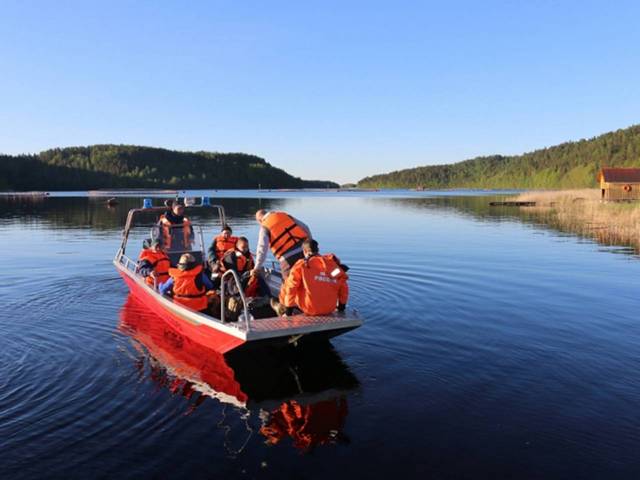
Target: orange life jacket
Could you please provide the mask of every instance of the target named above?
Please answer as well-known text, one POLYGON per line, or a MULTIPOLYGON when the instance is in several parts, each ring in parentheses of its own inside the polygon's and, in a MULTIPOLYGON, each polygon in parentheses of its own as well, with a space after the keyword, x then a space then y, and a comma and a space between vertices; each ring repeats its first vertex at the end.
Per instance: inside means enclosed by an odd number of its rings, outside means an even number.
POLYGON ((182 245, 184 250, 190 249, 191 241, 191 223, 189 219, 183 216, 183 224, 173 224, 162 214, 159 219, 159 223, 162 229, 163 237, 163 247, 168 250, 172 248, 173 238, 181 227, 183 236, 182 241, 182 245))
POLYGON ((216 258, 219 260, 223 258, 223 257, 229 250, 234 249, 237 241, 237 237, 233 236, 229 236, 226 240, 223 235, 224 234, 220 234, 214 238, 214 245, 216 258))
POLYGON ((247 256, 240 251, 234 248, 225 252, 222 258, 223 258, 221 270, 223 271, 227 270, 225 263, 235 262, 237 273, 240 275, 253 269, 255 265, 253 256, 250 252, 247 256))
POLYGON ((306 315, 326 315, 332 313, 336 308, 338 303, 347 304, 349 291, 347 282, 348 276, 340 266, 333 254, 326 255, 314 255, 306 259, 299 259, 291 270, 280 292, 280 302, 287 307, 298 306, 306 315))
POLYGON ((199 289, 196 283, 196 278, 202 274, 203 268, 201 264, 190 270, 181 270, 177 268, 169 268, 169 274, 173 279, 173 298, 174 302, 179 303, 197 311, 201 311, 206 309, 208 305, 206 294, 206 290, 204 285, 199 289))
POLYGON ((268 230, 270 239, 270 247, 275 257, 279 258, 295 248, 300 246, 309 236, 309 232, 298 223, 295 218, 284 212, 278 211, 273 211, 262 218, 261 225, 268 230))
POLYGON ((289 436, 293 441, 294 446, 302 450, 307 450, 315 446, 335 442, 336 432, 340 433, 343 429, 348 411, 346 399, 341 398, 330 400, 325 400, 313 404, 303 405, 294 400, 286 401, 276 409, 270 412, 268 421, 260 428, 260 433, 266 437, 267 443, 276 444, 289 436))
MULTIPOLYGON (((224 254, 222 261, 220 263, 220 271, 227 271, 227 263, 235 262, 237 274, 241 275, 252 270, 255 266, 253 254, 249 253, 248 256, 235 249, 229 250, 224 254)), ((246 286, 244 293, 246 297, 255 297, 258 293, 259 285, 256 277, 251 277, 246 286)))
MULTIPOLYGON (((139 260, 149 262, 153 270, 158 285, 165 282, 169 279, 169 275, 170 261, 166 254, 161 250, 154 251, 153 249, 149 248, 150 249, 145 249, 140 253, 139 260)), ((147 276, 145 280, 147 284, 154 286, 154 280, 151 276, 147 276)))

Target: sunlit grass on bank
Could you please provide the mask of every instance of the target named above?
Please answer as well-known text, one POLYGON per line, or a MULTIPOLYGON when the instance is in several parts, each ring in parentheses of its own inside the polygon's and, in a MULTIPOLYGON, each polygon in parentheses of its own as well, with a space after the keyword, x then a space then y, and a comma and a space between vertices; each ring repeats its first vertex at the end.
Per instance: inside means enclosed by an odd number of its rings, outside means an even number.
POLYGON ((631 246, 640 252, 640 202, 627 203, 607 202, 600 202, 600 189, 580 189, 578 190, 536 191, 525 192, 512 199, 517 201, 536 202, 536 207, 527 207, 527 211, 536 217, 543 223, 549 224, 556 228, 590 238, 608 245, 620 245, 631 246))

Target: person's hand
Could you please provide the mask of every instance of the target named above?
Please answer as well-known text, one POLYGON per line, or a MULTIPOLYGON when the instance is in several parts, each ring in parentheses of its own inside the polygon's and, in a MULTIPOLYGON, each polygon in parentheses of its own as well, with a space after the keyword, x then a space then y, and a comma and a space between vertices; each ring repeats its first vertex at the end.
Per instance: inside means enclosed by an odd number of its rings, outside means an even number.
POLYGON ((250 277, 256 277, 258 274, 259 273, 257 268, 255 268, 250 271, 250 277))

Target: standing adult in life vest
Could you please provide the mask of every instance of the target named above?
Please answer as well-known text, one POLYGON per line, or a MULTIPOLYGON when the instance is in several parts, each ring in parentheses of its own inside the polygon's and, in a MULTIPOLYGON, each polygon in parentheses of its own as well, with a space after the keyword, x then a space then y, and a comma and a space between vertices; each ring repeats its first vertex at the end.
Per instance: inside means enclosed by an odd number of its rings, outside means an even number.
POLYGON ((159 285, 167 281, 169 277, 170 260, 166 254, 161 248, 159 239, 153 239, 149 248, 143 249, 140 254, 139 259, 138 271, 144 277, 147 284, 151 286, 159 285))
POLYGON ((165 250, 170 250, 174 251, 181 250, 190 250, 193 239, 193 229, 190 220, 184 216, 184 205, 178 202, 174 202, 171 209, 161 215, 158 223, 162 229, 163 246, 165 250))
POLYGON ((230 250, 235 248, 238 238, 232 235, 232 228, 228 225, 225 224, 222 229, 219 235, 214 238, 212 243, 208 250, 208 260, 211 267, 213 270, 213 265, 217 262, 222 260, 223 256, 230 250))
POLYGON ((193 255, 187 253, 181 256, 176 268, 169 268, 169 280, 161 285, 159 291, 163 294, 172 294, 174 303, 179 303, 196 311, 205 312, 208 306, 208 301, 206 293, 207 290, 213 289, 213 285, 204 273, 202 264, 197 264, 193 255))
POLYGON ((304 223, 285 212, 279 211, 266 211, 261 209, 256 212, 256 220, 260 225, 259 235, 256 250, 256 260, 252 275, 257 275, 263 267, 269 248, 280 263, 282 278, 286 279, 292 266, 303 257, 302 244, 305 240, 312 238, 310 230, 304 223))
POLYGON ((313 240, 306 240, 303 244, 304 259, 298 260, 292 269, 283 286, 280 293, 280 301, 272 300, 272 307, 277 313, 291 315, 295 306, 307 315, 327 315, 332 313, 337 309, 344 312, 348 299, 349 291, 346 272, 348 268, 340 263, 336 256, 332 254, 320 255, 317 242, 313 240))

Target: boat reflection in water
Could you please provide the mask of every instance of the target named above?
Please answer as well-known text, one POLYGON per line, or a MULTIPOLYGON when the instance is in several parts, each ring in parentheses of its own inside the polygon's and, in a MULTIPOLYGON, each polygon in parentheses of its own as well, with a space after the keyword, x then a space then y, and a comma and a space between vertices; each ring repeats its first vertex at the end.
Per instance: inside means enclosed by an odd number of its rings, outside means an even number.
POLYGON ((261 424, 258 429, 268 444, 277 444, 289 439, 296 448, 306 452, 319 445, 346 442, 347 438, 343 431, 348 412, 346 393, 357 388, 360 384, 328 341, 288 349, 233 351, 223 355, 192 341, 175 330, 160 318, 148 310, 130 294, 121 311, 120 330, 131 337, 133 346, 141 355, 137 362, 139 371, 175 395, 179 394, 190 400, 188 414, 209 398, 214 398, 225 404, 234 405, 243 411, 257 412, 261 424), (145 369, 145 358, 149 368, 145 369))

